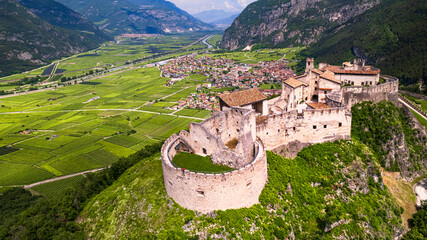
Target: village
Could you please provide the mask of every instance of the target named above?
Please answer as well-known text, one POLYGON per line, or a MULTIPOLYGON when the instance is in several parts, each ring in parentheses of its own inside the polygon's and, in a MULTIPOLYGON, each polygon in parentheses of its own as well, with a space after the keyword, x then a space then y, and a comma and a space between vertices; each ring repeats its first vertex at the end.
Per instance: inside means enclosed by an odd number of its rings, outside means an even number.
POLYGON ((271 98, 275 97, 281 94, 281 88, 273 85, 280 86, 282 81, 297 76, 294 72, 287 67, 288 61, 284 60, 272 61, 261 61, 255 64, 237 63, 233 60, 221 58, 217 59, 207 56, 201 56, 197 54, 193 54, 176 58, 159 67, 162 73, 162 76, 170 79, 165 86, 170 86, 194 74, 199 74, 206 77, 206 83, 197 85, 197 93, 193 93, 184 100, 180 100, 175 108, 187 107, 193 109, 202 109, 215 112, 219 111, 217 95, 219 91, 213 91, 213 89, 228 89, 222 92, 226 94, 236 89, 241 90, 255 88, 260 88, 260 90, 266 97, 271 98), (267 89, 259 87, 270 84, 267 89))

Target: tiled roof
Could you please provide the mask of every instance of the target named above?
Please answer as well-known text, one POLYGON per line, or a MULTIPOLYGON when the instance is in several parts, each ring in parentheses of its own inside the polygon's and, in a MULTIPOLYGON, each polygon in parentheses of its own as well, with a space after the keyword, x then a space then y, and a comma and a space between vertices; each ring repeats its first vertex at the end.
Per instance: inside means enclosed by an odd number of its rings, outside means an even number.
POLYGON ((294 78, 290 78, 285 81, 283 82, 293 88, 296 88, 300 86, 307 86, 307 84, 298 80, 297 80, 294 78))
POLYGON ((328 70, 327 70, 321 75, 320 76, 320 77, 331 81, 336 83, 341 84, 341 81, 337 80, 334 75, 334 73, 328 70))
POLYGON ((375 75, 380 73, 380 69, 373 68, 369 67, 365 67, 365 69, 361 70, 345 70, 343 67, 339 66, 327 66, 320 70, 328 70, 338 74, 345 74, 364 75, 375 75))
POLYGON ((314 69, 311 71, 320 75, 323 74, 323 71, 322 71, 318 69, 314 69))
POLYGON ((295 77, 295 79, 297 79, 302 78, 307 76, 306 72, 305 74, 300 75, 295 77))
POLYGON ((306 104, 314 109, 327 109, 331 108, 330 106, 324 103, 318 103, 314 102, 312 103, 306 103, 306 104))
POLYGON ((261 92, 256 88, 252 89, 231 93, 229 94, 222 94, 218 96, 221 100, 225 102, 227 105, 231 107, 236 106, 244 106, 253 103, 265 100, 268 98, 261 92))

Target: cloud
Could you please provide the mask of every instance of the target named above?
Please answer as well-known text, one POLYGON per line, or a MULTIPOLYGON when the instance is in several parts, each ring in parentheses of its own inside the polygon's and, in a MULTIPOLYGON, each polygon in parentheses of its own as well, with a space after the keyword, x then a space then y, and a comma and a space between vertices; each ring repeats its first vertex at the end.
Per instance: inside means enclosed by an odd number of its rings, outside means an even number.
POLYGON ((241 5, 239 6, 245 7, 251 3, 255 1, 256 0, 237 0, 237 2, 241 5))
POLYGON ((233 6, 227 1, 226 2, 225 0, 224 5, 227 11, 228 10, 238 10, 233 6))

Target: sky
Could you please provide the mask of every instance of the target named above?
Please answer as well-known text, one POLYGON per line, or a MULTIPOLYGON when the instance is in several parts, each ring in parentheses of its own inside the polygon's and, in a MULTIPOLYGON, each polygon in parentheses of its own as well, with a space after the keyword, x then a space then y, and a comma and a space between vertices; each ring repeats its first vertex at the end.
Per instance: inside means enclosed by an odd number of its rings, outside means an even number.
POLYGON ((239 12, 243 10, 246 6, 252 2, 257 0, 167 0, 174 3, 180 8, 192 14, 208 10, 218 9, 219 10, 223 10, 231 12, 239 12))

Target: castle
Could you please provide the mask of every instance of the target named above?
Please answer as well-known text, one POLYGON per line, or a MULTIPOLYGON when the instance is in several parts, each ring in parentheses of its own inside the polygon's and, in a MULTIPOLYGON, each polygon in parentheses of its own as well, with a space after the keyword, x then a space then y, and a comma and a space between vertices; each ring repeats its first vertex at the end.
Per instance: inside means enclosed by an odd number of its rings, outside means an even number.
POLYGON ((376 102, 387 99, 398 91, 398 79, 380 74, 380 70, 366 65, 363 60, 356 60, 352 63, 346 62, 341 66, 333 66, 321 63, 317 70, 314 66, 314 60, 309 58, 306 62, 305 74, 282 81, 282 95, 269 101, 257 88, 228 94, 219 95, 221 112, 215 114, 201 123, 191 123, 189 130, 172 135, 164 144, 161 151, 161 156, 165 187, 168 195, 183 207, 204 213, 221 210, 249 207, 258 202, 258 198, 268 179, 267 168, 266 150, 274 151, 293 158, 304 147, 313 144, 351 138, 351 106, 359 102, 370 100, 376 102), (177 166, 173 163, 173 159, 178 152, 187 152, 204 156, 210 156, 212 163, 232 167, 234 171, 218 174, 209 174, 190 171, 177 166))

